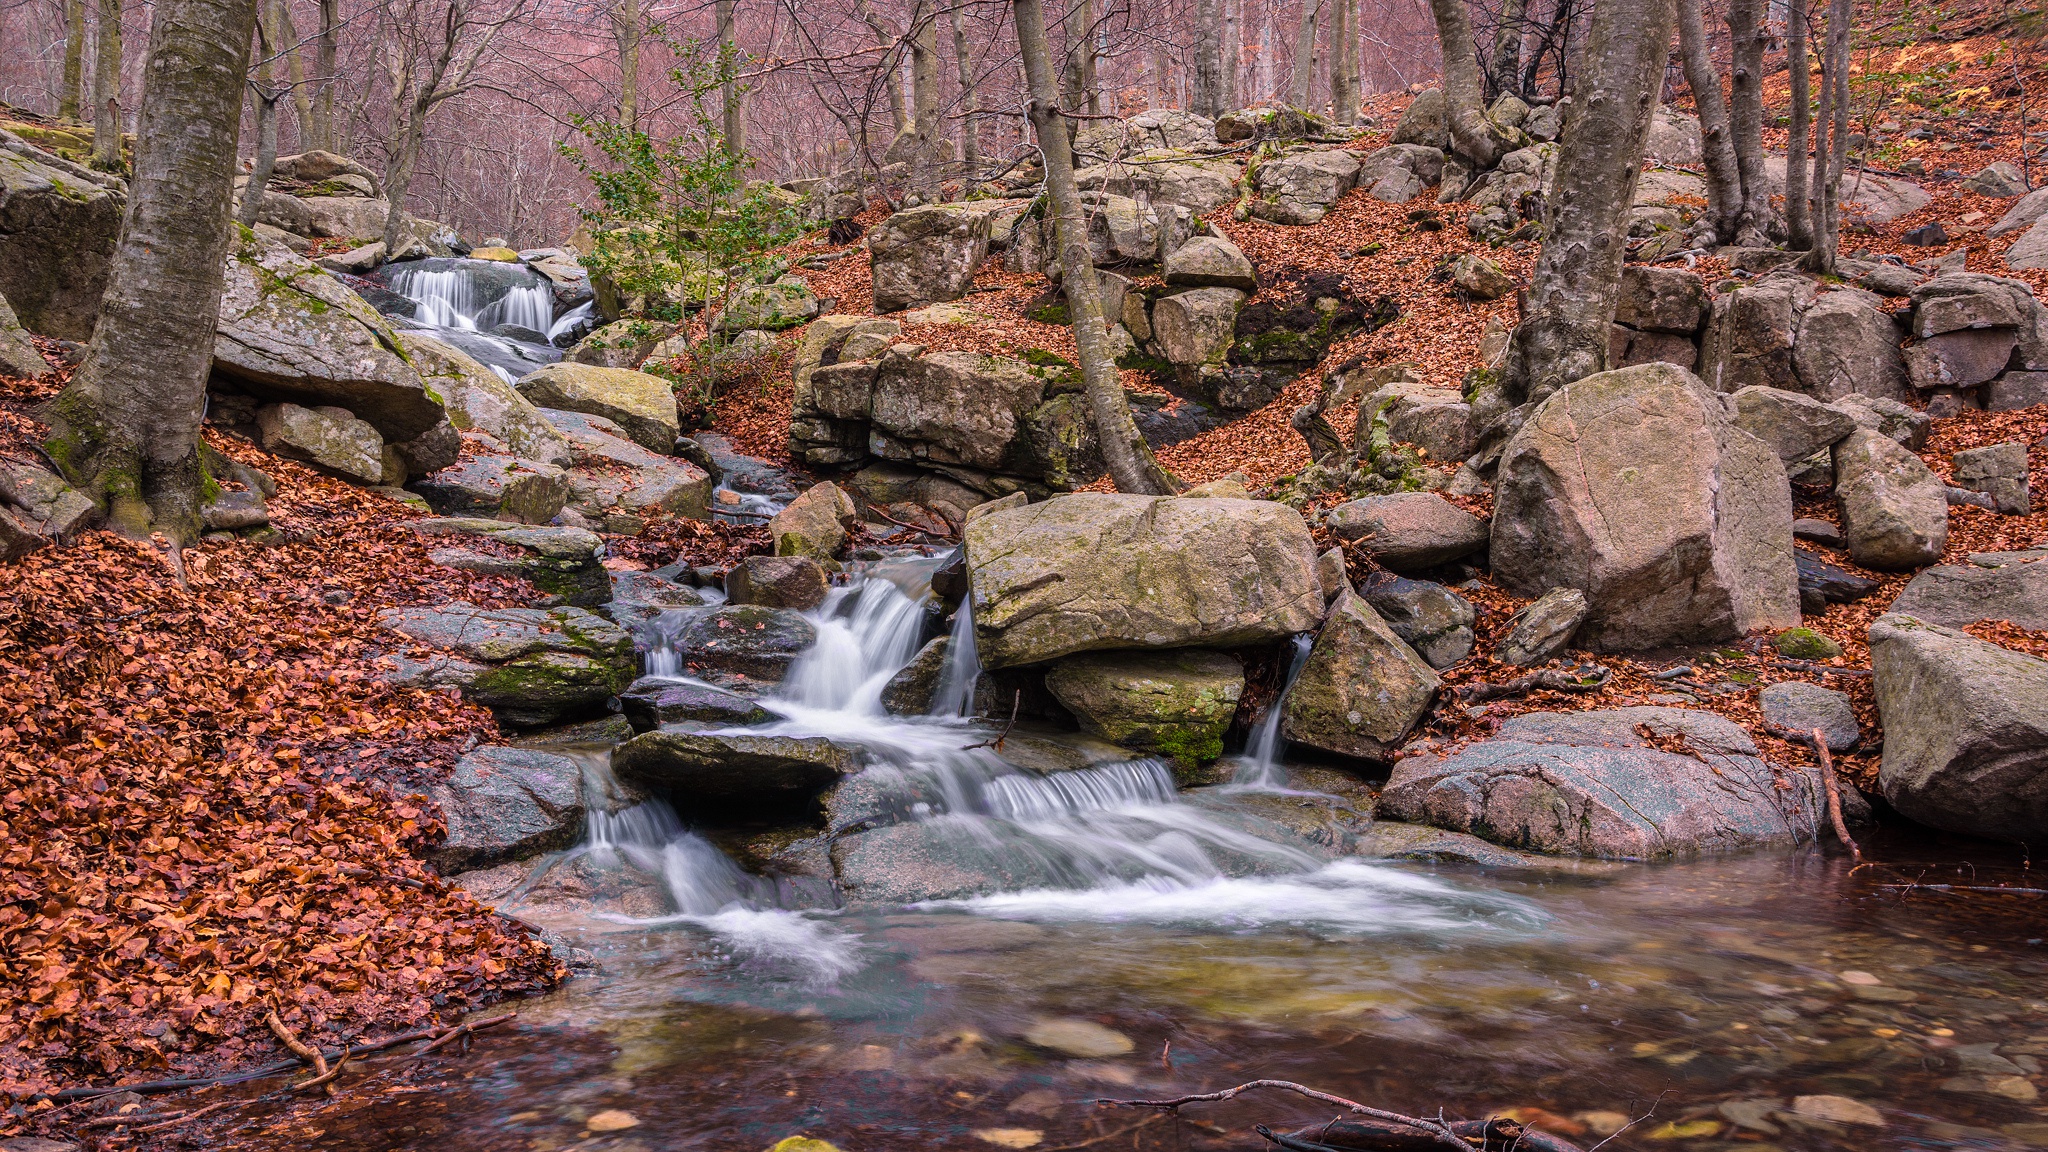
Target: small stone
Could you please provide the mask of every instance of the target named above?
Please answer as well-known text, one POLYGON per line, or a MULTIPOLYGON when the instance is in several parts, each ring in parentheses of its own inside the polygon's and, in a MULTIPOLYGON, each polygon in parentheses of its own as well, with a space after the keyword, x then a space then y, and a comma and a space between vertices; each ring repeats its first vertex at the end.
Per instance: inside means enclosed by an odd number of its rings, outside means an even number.
POLYGON ((972 1134, 981 1141, 1001 1147, 1015 1149, 1024 1149, 1034 1147, 1043 1142, 1043 1132, 1039 1130, 1019 1128, 974 1129, 972 1134))
POLYGON ((1826 660, 1842 655, 1841 646, 1828 637, 1808 628, 1801 627, 1784 630, 1772 642, 1780 654, 1792 659, 1811 660, 1826 660))
POLYGON ((1773 1135, 1781 1131, 1778 1126, 1770 1122, 1770 1114, 1782 1108, 1782 1101, 1766 1098, 1723 1102, 1715 1109, 1721 1117, 1741 1128, 1773 1135))
POLYGON ((1936 247, 1949 243, 1949 236, 1939 222, 1933 222, 1910 230, 1901 237, 1901 243, 1913 246, 1926 247, 1936 247))
POLYGON ((1856 999, 1873 1002, 1886 1003, 1910 1003, 1918 1000, 1918 994, 1908 990, 1880 986, 1851 988, 1856 999))
POLYGON ((1604 1137, 1614 1135, 1630 1123, 1632 1117, 1625 1113, 1608 1110, 1590 1110, 1573 1114, 1572 1119, 1585 1126, 1590 1134, 1604 1137))
POLYGON ((1813 518, 1799 518, 1793 522, 1793 531, 1795 539, 1802 540, 1833 548, 1840 548, 1845 542, 1840 528, 1833 523, 1813 518))
POLYGON ((1127 1054, 1136 1047, 1129 1037, 1091 1021, 1074 1018, 1052 1018, 1038 1021, 1025 1032, 1024 1037, 1031 1044, 1068 1056, 1090 1059, 1096 1059, 1127 1054))
POLYGON ((622 1110, 610 1109, 595 1113, 586 1122, 586 1128, 593 1132, 616 1132, 637 1127, 640 1122, 633 1114, 622 1110))
POLYGON ((1687 1140, 1713 1136, 1719 1133, 1724 1126, 1718 1121, 1707 1119, 1685 1121, 1668 1121, 1649 1130, 1644 1137, 1653 1140, 1687 1140))
POLYGON ((1836 1123, 1878 1127, 1886 1127, 1886 1122, 1880 1113, 1870 1105, 1851 1098, 1834 1095, 1811 1095, 1795 1097, 1791 1113, 1804 1118, 1836 1123))
POLYGON ((1498 648, 1498 658, 1505 663, 1527 666, 1540 664, 1563 652, 1591 609, 1583 591, 1570 588, 1554 588, 1517 613, 1511 630, 1498 648))
POLYGON ((1055 1092, 1045 1089, 1034 1089, 1019 1096, 1004 1107, 1007 1112, 1035 1115, 1050 1115, 1058 1112, 1063 1103, 1061 1097, 1055 1092))
POLYGON ((1850 970, 1838 973, 1838 977, 1843 983, 1854 986, 1872 987, 1881 985, 1883 981, 1872 973, 1856 970, 1850 970))
MULTIPOLYGON (((1830 750, 1836 752, 1849 751, 1859 742, 1861 733, 1850 699, 1842 693, 1796 680, 1770 685, 1759 694, 1759 703, 1767 723, 1804 733, 1819 729, 1830 750)), ((1869 975, 1860 973, 1844 973, 1846 982, 1850 975, 1869 975)))
POLYGON ((770 1148, 767 1152, 841 1152, 835 1146, 826 1141, 803 1136, 792 1136, 779 1141, 770 1148))

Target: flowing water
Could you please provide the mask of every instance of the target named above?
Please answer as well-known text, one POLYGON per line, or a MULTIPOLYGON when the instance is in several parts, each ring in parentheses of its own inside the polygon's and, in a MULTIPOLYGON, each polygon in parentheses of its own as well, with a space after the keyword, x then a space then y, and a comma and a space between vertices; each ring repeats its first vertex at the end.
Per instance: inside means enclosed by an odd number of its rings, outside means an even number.
MULTIPOLYGON (((2048 920, 2037 897, 1966 898, 1889 888, 1816 847, 1660 865, 1573 863, 1511 869, 1337 857, 1259 833, 1212 797, 1179 792, 1162 763, 1130 758, 1048 773, 961 714, 972 691, 972 624, 958 621, 933 716, 887 715, 881 689, 936 627, 928 584, 937 559, 868 565, 812 615, 819 639, 765 704, 777 718, 751 731, 828 738, 866 752, 856 803, 1036 879, 999 892, 906 905, 838 907, 829 894, 752 875, 659 802, 593 819, 571 862, 658 878, 664 909, 555 919, 602 967, 520 1007, 519 1027, 492 1033, 472 1074, 401 1109, 358 1109, 304 1142, 314 1148, 759 1150, 801 1133, 843 1148, 1244 1149, 1262 1146, 1249 1126, 1322 1123, 1331 1112, 1288 1097, 1245 1099, 1164 1118, 1095 1107, 1092 1099, 1205 1092, 1257 1077, 1285 1077, 1386 1108, 1459 1117, 1513 1109, 1589 1146, 1625 1119, 1648 1115, 1611 1146, 1700 1150, 2048 1147, 2048 1111, 2035 1096, 2048 1046, 2048 920), (608 1135, 584 1123, 605 1110, 630 1112, 637 1126, 608 1135)), ((2026 882, 2014 851, 1896 836, 1866 845, 1894 876, 1951 872, 1965 856, 1980 867, 1971 883, 2026 882)), ((1321 802, 1267 724, 1240 768, 1267 791, 1224 797, 1275 811, 1321 802)), ((680 670, 653 635, 649 673, 680 670)), ((601 755, 588 758, 593 789, 612 788, 601 755)))
POLYGON ((461 349, 510 382, 562 357, 552 342, 591 318, 592 307, 588 302, 557 317, 552 283, 543 275, 520 264, 454 258, 432 258, 389 265, 379 273, 384 285, 415 303, 415 316, 398 321, 461 349))

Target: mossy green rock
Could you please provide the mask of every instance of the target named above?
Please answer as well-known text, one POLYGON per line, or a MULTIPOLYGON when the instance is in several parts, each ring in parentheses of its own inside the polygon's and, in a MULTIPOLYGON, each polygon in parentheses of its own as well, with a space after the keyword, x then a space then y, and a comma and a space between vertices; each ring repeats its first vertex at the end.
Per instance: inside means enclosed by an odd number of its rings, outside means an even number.
POLYGON ((768 284, 746 285, 735 290, 718 317, 718 326, 721 331, 731 333, 747 330, 779 331, 795 327, 816 318, 820 310, 820 301, 801 280, 787 279, 768 284))
POLYGON ((647 373, 566 362, 546 366, 520 379, 515 386, 520 394, 539 407, 567 410, 602 417, 617 424, 634 442, 658 454, 672 452, 681 427, 674 391, 667 381, 647 373))
POLYGON ((496 373, 467 354, 422 332, 398 332, 398 340, 424 381, 442 397, 449 421, 459 431, 480 431, 500 440, 520 459, 561 466, 571 463, 570 445, 532 404, 496 373))
POLYGON ((528 609, 484 609, 460 601, 440 606, 385 610, 378 615, 379 624, 420 644, 443 649, 447 654, 422 659, 400 652, 387 657, 394 668, 387 678, 410 687, 459 687, 466 697, 494 710, 505 723, 532 727, 602 710, 608 700, 632 682, 636 661, 631 635, 602 618, 578 608, 528 609))
POLYGON ((451 517, 415 521, 414 531, 436 546, 430 554, 435 563, 466 570, 524 578, 542 591, 559 597, 567 604, 585 607, 606 603, 611 597, 611 580, 602 565, 604 546, 599 536, 580 528, 528 525, 489 519, 451 517), (488 541, 490 547, 476 547, 488 541))
POLYGON ((83 341, 92 335, 125 208, 125 195, 10 152, 0 152, 0 289, 26 329, 46 336, 83 341))
POLYGON ((1825 660, 1841 655, 1843 649, 1835 641, 1809 628, 1800 627, 1785 630, 1775 637, 1774 644, 1780 654, 1792 659, 1813 660, 1825 660))
POLYGON ((1283 734, 1290 740, 1341 755, 1380 760, 1397 747, 1428 710, 1440 683, 1435 671, 1404 642, 1367 602, 1348 589, 1341 591, 1285 703, 1283 734))
POLYGON ((1223 735, 1231 720, 1244 687, 1243 665, 1235 656, 1207 649, 1183 649, 1160 652, 1090 653, 1067 657, 1053 666, 1046 676, 1046 686, 1076 716, 1083 730, 1120 745, 1199 765, 1221 756, 1223 735))

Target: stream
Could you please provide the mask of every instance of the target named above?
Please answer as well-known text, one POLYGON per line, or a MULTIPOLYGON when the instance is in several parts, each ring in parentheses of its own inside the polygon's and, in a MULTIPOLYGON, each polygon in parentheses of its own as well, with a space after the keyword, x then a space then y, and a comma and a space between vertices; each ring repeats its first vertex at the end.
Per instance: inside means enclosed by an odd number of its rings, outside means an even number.
MULTIPOLYGON (((492 1032, 455 1086, 335 1118, 307 1148, 762 1150, 800 1133, 842 1148, 1247 1149, 1263 1146, 1249 1126, 1321 1124, 1330 1110, 1274 1095, 1190 1108, 1175 1119, 1093 1106, 1096 1097, 1171 1096, 1276 1076, 1405 1113, 1475 1117, 1507 1109, 1589 1147, 1639 1116, 1609 1147, 1709 1149, 2048 1148, 2048 1117, 2031 1079, 2048 1053, 2048 918, 2025 896, 1973 901, 1881 888, 1816 846, 1656 865, 1565 862, 1518 869, 1324 856, 1250 832, 1225 801, 1312 805, 1329 773, 1291 762, 1275 731, 1256 730, 1231 787, 1179 794, 1165 765, 1140 758, 1043 773, 984 746, 996 730, 960 718, 974 681, 971 623, 960 621, 932 716, 888 716, 879 694, 926 638, 933 559, 861 564, 812 616, 820 638, 762 703, 776 718, 747 732, 826 737, 868 753, 855 804, 925 830, 1024 883, 988 894, 898 906, 839 907, 825 886, 753 876, 659 801, 592 819, 589 840, 554 867, 655 880, 660 906, 521 911, 591 952, 599 969, 518 1008, 517 1026, 492 1032)), ((1948 875, 1969 859, 1979 883, 2027 883, 2015 851, 1892 831, 1864 842, 1873 857, 1948 875)), ((650 673, 680 672, 657 627, 642 636, 650 673)), ((582 752, 593 789, 610 787, 603 748, 582 752)))

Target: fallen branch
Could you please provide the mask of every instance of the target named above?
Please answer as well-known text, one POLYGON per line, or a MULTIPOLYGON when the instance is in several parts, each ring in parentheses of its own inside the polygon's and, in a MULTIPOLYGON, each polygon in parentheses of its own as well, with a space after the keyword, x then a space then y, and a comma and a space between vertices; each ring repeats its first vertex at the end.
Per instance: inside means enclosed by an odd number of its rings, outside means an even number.
MULTIPOLYGON (((1317 1128, 1305 1128, 1289 1134, 1274 1133, 1264 1125, 1254 1126, 1254 1132, 1271 1143, 1290 1152, 1429 1152, 1442 1141, 1434 1135, 1388 1123, 1334 1120, 1317 1128)), ((1484 1120, 1451 1122, 1445 1125, 1470 1152, 1577 1152, 1576 1146, 1529 1128, 1514 1120, 1496 1117, 1484 1120)))
POLYGON ((1524 695, 1537 690, 1550 690, 1571 693, 1595 692, 1606 686, 1612 679, 1611 669, 1597 665, 1597 674, 1582 676, 1577 673, 1551 669, 1535 671, 1504 683, 1476 682, 1458 686, 1452 691, 1460 702, 1471 703, 1524 695))
POLYGON ((1043 1152, 1071 1152, 1096 1145, 1134 1132, 1160 1120, 1160 1115, 1146 1117, 1134 1124, 1102 1134, 1092 1138, 1075 1143, 1044 1149, 1043 1152))
POLYGON ((1293 1082, 1278 1080, 1255 1080, 1213 1093, 1189 1095, 1169 1100, 1136 1100, 1102 1099, 1096 1103, 1122 1107, 1148 1107, 1171 1113, 1188 1104, 1226 1101, 1253 1089, 1270 1088, 1291 1092, 1319 1101, 1340 1106, 1356 1114, 1363 1115, 1427 1133, 1437 1142, 1465 1152, 1472 1152, 1472 1145, 1462 1139, 1445 1123, 1417 1118, 1373 1108, 1293 1082))
POLYGON ((1949 892, 1971 892, 2001 894, 2048 895, 2048 889, 1973 885, 1969 886, 1941 884, 1886 884, 1876 885, 1878 889, 1923 890, 1949 892))
POLYGON ((1871 676, 1871 671, 1867 669, 1839 667, 1798 660, 1776 660, 1769 666, 1780 669, 1849 676, 1871 676))
POLYGON ((1815 752, 1819 761, 1828 815, 1837 837, 1851 852, 1853 863, 1860 865, 1862 861, 1860 847, 1848 831, 1842 812, 1840 787, 1823 730, 1800 731, 1765 722, 1761 725, 1768 734, 1787 741, 1804 745, 1815 752))
POLYGON ((226 1100, 209 1105, 160 1122, 136 1128, 135 1133, 148 1133, 183 1124, 202 1116, 246 1102, 242 1100, 226 1100))
POLYGON ((1000 733, 991 740, 965 746, 964 750, 973 750, 983 748, 991 748, 999 751, 1007 737, 1014 728, 1021 705, 1021 689, 1017 689, 1013 697, 1013 708, 1008 722, 1000 733))
POLYGON ((282 1022, 274 1009, 266 1015, 265 1023, 285 1046, 312 1066, 317 1077, 326 1077, 330 1071, 327 1060, 317 1047, 306 1045, 282 1022))
POLYGON ((939 532, 934 530, 897 519, 886 512, 880 506, 870 503, 867 510, 898 526, 932 537, 942 539, 949 538, 951 534, 950 528, 944 532, 939 532))
POLYGON ((328 1070, 323 1072, 311 1079, 291 1086, 290 1090, 296 1092, 325 1087, 327 1095, 332 1096, 334 1092, 333 1083, 349 1063, 349 1059, 345 1054, 328 1070))

